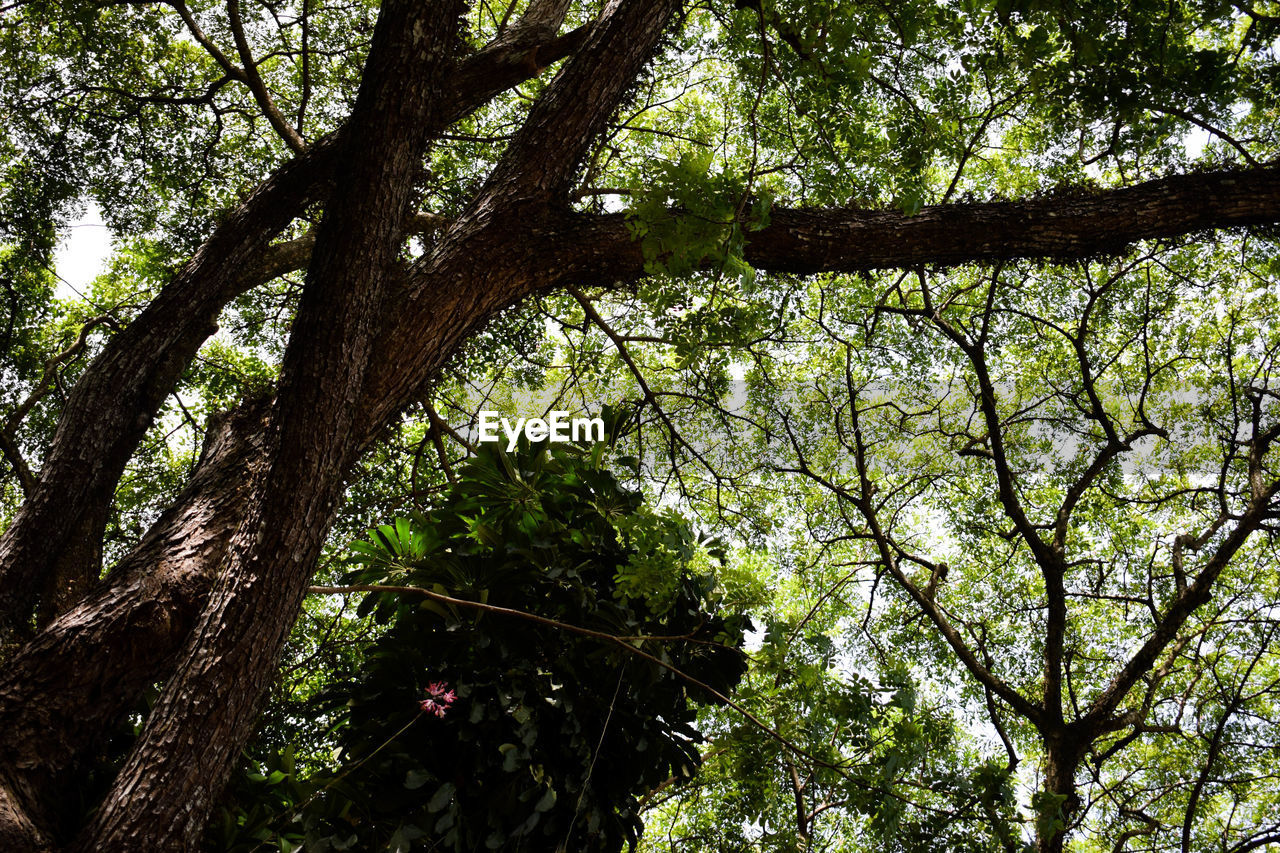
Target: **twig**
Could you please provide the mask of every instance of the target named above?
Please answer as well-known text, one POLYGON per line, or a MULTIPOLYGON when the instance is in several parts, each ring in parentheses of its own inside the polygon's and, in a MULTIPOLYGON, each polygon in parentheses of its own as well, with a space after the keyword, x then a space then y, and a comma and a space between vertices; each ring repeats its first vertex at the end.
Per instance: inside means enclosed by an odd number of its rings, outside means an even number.
POLYGON ((786 749, 815 763, 843 774, 843 768, 815 756, 791 742, 781 734, 739 703, 704 682, 634 645, 632 641, 680 639, 689 638, 647 637, 624 637, 567 623, 525 611, 457 598, 418 587, 368 584, 337 587, 329 586, 310 586, 307 592, 318 594, 345 594, 353 592, 384 592, 420 595, 442 603, 510 616, 617 645, 630 654, 640 657, 669 671, 688 683, 694 685, 735 711, 786 749))

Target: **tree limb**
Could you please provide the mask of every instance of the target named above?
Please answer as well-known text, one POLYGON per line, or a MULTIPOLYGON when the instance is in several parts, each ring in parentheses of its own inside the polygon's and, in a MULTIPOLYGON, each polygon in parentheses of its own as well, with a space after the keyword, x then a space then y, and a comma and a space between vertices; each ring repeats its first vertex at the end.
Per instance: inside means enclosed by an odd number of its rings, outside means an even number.
POLYGON ((271 126, 286 144, 296 153, 304 153, 307 147, 306 143, 280 112, 257 69, 257 64, 253 56, 245 34, 239 7, 239 0, 227 0, 226 7, 230 27, 241 62, 244 80, 271 126))
MULTIPOLYGON (((1169 176, 1130 186, 1084 193, 1064 192, 1028 200, 928 206, 912 217, 895 210, 777 208, 771 212, 769 226, 749 234, 744 257, 757 270, 802 274, 984 263, 1013 259, 1067 261, 1118 253, 1140 240, 1180 237, 1200 231, 1280 222, 1280 168, 1274 167, 1169 176)), ((564 280, 585 283, 638 279, 645 274, 645 261, 623 215, 563 215, 564 280)))
POLYGON ((22 492, 24 496, 28 495, 35 489, 36 479, 22 454, 15 437, 6 429, 0 427, 0 451, 9 462, 17 478, 22 492))
POLYGON ((1089 726, 1104 727, 1121 703, 1141 677, 1149 671, 1164 648, 1172 641, 1191 614, 1210 599, 1215 582, 1239 549, 1272 511, 1271 502, 1280 491, 1280 481, 1271 484, 1263 494, 1253 499, 1244 513, 1195 578, 1172 602, 1150 636, 1110 683, 1092 702, 1081 720, 1089 726))
MULTIPOLYGON (((302 267, 309 254, 302 243, 276 251, 269 242, 310 205, 326 197, 342 157, 342 131, 338 131, 280 167, 219 224, 212 235, 132 323, 112 339, 77 382, 41 469, 41 479, 0 539, 0 641, 23 630, 47 575, 58 573, 68 542, 59 532, 93 517, 105 517, 100 508, 110 501, 125 465, 162 403, 204 340, 216 329, 216 316, 229 301, 269 277, 302 267)), ((498 44, 471 56, 444 78, 439 108, 428 131, 437 132, 465 116, 499 93, 543 70, 513 59, 513 46, 498 44)), ((538 56, 553 61, 575 50, 586 32, 581 29, 540 46, 538 56)), ((84 567, 69 567, 65 571, 85 575, 84 567)), ((541 31, 531 26, 524 36, 541 31)))
POLYGON ((567 200, 573 177, 588 149, 606 126, 624 93, 653 54, 653 48, 673 16, 683 7, 683 0, 609 0, 574 57, 539 98, 472 210, 486 212, 486 202, 493 197, 513 198, 527 196, 567 200))
POLYGON ((78 835, 72 850, 192 849, 250 733, 282 648, 299 610, 343 488, 343 478, 362 444, 356 407, 400 249, 403 223, 410 213, 421 156, 439 116, 441 87, 461 26, 464 0, 383 0, 347 132, 362 150, 336 178, 334 195, 317 230, 316 247, 283 361, 264 468, 253 484, 244 520, 233 536, 223 570, 201 618, 188 636, 178 669, 168 681, 102 804, 78 835), (233 695, 224 690, 230 673, 238 686, 233 695))

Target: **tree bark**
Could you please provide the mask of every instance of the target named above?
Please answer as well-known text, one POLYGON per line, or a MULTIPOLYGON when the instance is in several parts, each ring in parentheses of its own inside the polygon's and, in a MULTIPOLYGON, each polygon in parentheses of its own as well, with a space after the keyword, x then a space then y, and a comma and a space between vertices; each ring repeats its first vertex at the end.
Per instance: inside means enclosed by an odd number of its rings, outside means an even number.
MULTIPOLYGON (((226 569, 143 733, 103 805, 72 847, 79 850, 179 849, 190 848, 248 735, 283 642, 298 610, 342 488, 342 478, 362 448, 398 407, 363 393, 381 319, 401 316, 382 304, 395 264, 432 106, 432 92, 462 9, 461 2, 438 4, 428 13, 411 0, 384 3, 349 133, 360 142, 365 159, 340 181, 317 237, 315 253, 286 356, 273 418, 278 435, 270 439, 270 461, 254 490, 245 519, 232 541, 226 569)), ((610 4, 580 52, 535 109, 529 123, 542 111, 554 117, 568 137, 599 132, 680 2, 658 4, 629 0, 610 4)), ((547 149, 518 140, 508 153, 508 161, 535 161, 544 179, 530 182, 518 178, 532 173, 522 164, 504 176, 502 165, 470 211, 441 242, 424 282, 474 281, 478 257, 468 247, 502 245, 493 225, 508 222, 557 188, 544 175, 569 175, 587 142, 547 149)), ((400 387, 418 387, 463 340, 456 333, 516 295, 522 277, 510 259, 497 272, 482 263, 484 296, 463 303, 464 311, 445 310, 436 288, 426 297, 431 321, 405 337, 429 342, 417 352, 427 357, 395 364, 407 377, 400 387)))
MULTIPOLYGON (((0 725, 16 734, 0 754, 12 782, 0 790, 0 839, 5 849, 37 849, 30 834, 18 830, 47 823, 47 793, 108 724, 126 711, 144 688, 163 678, 216 577, 215 568, 244 507, 244 472, 265 440, 260 418, 256 427, 235 438, 241 456, 232 468, 205 464, 184 495, 115 574, 120 580, 53 624, 13 660, 0 684, 0 725), (239 487, 227 492, 218 482, 239 487), (4 836, 6 825, 19 834, 4 836)), ((638 250, 618 217, 592 217, 543 207, 542 217, 490 219, 468 244, 482 255, 457 254, 456 269, 438 263, 430 276, 433 299, 380 335, 358 408, 363 420, 356 431, 368 439, 391 410, 402 404, 469 334, 495 312, 532 291, 570 282, 594 283, 638 277, 638 250), (474 274, 477 257, 494 264, 483 279, 474 274), (430 314, 435 318, 409 335, 408 328, 430 314)), ((1248 209, 1252 217, 1267 209, 1266 182, 1251 190, 1248 181, 1232 214, 1248 209)), ((914 223, 895 215, 881 216, 877 241, 884 256, 889 235, 909 234, 914 223)), ((903 238, 886 262, 900 263, 918 258, 915 238, 903 238)), ((788 265, 787 256, 756 249, 763 265, 788 265)), ((1124 197, 1102 196, 1094 205, 1123 208, 1124 197)), ((1128 217, 1124 238, 1134 234, 1136 217, 1128 217)), ((1034 219, 1027 213, 1027 228, 1034 230, 1034 219)), ((1090 216, 1088 209, 1078 208, 1077 216, 1090 216)), ((1199 600, 1204 584, 1194 585, 1199 600)))
MULTIPOLYGON (((25 638, 32 628, 32 614, 43 599, 48 619, 75 603, 75 593, 100 575, 100 551, 75 547, 81 539, 100 542, 110 503, 121 474, 163 402, 203 342, 216 330, 217 315, 228 302, 257 284, 298 267, 268 244, 311 204, 327 198, 336 171, 344 166, 340 131, 280 167, 220 223, 202 247, 123 333, 113 338, 76 383, 34 489, 0 539, 0 646, 13 637, 25 638)), ((525 16, 503 36, 435 81, 439 91, 437 109, 420 131, 427 135, 441 131, 501 93, 575 51, 586 38, 585 27, 557 37, 567 6, 560 0, 532 3, 525 16)))
MULTIPOLYGON (((757 270, 803 274, 954 265, 1020 259, 1067 261, 1119 253, 1140 240, 1177 237, 1210 229, 1272 224, 1280 220, 1280 168, 1273 167, 1165 177, 1132 186, 1087 193, 1062 193, 1032 200, 928 206, 912 217, 895 210, 776 208, 767 227, 748 234, 744 257, 757 270)), ((564 226, 574 249, 566 252, 566 277, 632 280, 646 275, 641 248, 632 238, 624 213, 594 216, 581 215, 564 226)))
POLYGON ((1078 736, 1073 727, 1065 727, 1045 735, 1044 779, 1040 790, 1055 797, 1055 804, 1044 804, 1037 833, 1037 850, 1041 853, 1062 853, 1068 831, 1079 809, 1080 801, 1075 782, 1075 777, 1089 740, 1078 736))
MULTIPOLYGON (((244 492, 223 493, 212 484, 217 476, 198 474, 185 494, 116 574, 132 580, 108 588, 54 624, 12 661, 0 686, 0 724, 20 735, 9 741, 28 745, 45 769, 37 779, 22 776, 33 769, 15 756, 5 766, 20 769, 19 789, 48 792, 58 774, 74 766, 74 757, 87 751, 94 735, 130 708, 142 689, 167 675, 167 668, 212 585, 216 560, 238 522, 231 503, 220 504, 234 494, 242 510, 244 492), (204 556, 184 565, 183 539, 204 556), (176 552, 160 557, 155 544, 163 540, 176 552), (171 515, 185 520, 174 528, 165 523, 171 515), (210 511, 208 523, 196 520, 210 511), (76 676, 60 684, 63 674, 76 676)), ((420 358, 424 377, 489 316, 529 292, 569 282, 599 283, 601 276, 639 276, 631 258, 639 252, 627 236, 626 251, 616 251, 617 221, 551 210, 541 220, 489 222, 493 230, 474 241, 475 248, 490 246, 483 257, 496 264, 505 254, 508 279, 483 286, 479 279, 439 267, 434 294, 435 320, 406 341, 408 322, 380 337, 360 407, 371 415, 410 395, 420 376, 407 381, 406 359, 420 358)), ((18 797, 8 825, 19 826, 27 813, 41 814, 41 796, 18 797)), ((241 448, 261 450, 264 438, 260 422, 256 431, 239 438, 241 448)), ((6 825, 4 792, 0 790, 0 826, 6 825)), ((227 480, 243 486, 244 474, 227 474, 227 480)), ((371 433, 374 425, 366 421, 359 432, 371 433)), ((22 844, 8 843, 4 849, 26 849, 22 844)), ((462 254, 469 266, 476 259, 462 254)), ((1193 588, 1202 596, 1204 583, 1193 588)))
POLYGON ((83 851, 189 850, 196 844, 210 810, 250 733, 290 625, 295 619, 342 490, 342 479, 361 441, 353 432, 359 393, 413 197, 414 181, 439 99, 438 82, 456 44, 463 4, 460 0, 425 4, 414 0, 388 0, 382 5, 348 133, 361 149, 341 176, 317 235, 316 251, 287 349, 268 442, 268 465, 255 482, 246 516, 232 540, 226 569, 184 650, 181 661, 102 806, 72 847, 83 851))
POLYGON ((201 461, 188 485, 137 546, 87 600, 49 625, 9 661, 0 679, 0 802, 14 806, 10 816, 0 804, 0 850, 22 851, 69 840, 60 835, 74 825, 73 816, 59 812, 61 785, 78 786, 82 761, 94 759, 107 736, 136 705, 140 696, 171 670, 176 654, 208 599, 233 531, 239 526, 254 470, 261 465, 269 400, 257 400, 211 422, 201 461))
POLYGON ((216 328, 216 317, 225 304, 244 289, 242 271, 254 267, 271 241, 316 195, 335 163, 333 144, 323 144, 283 167, 217 228, 212 237, 130 325, 113 338, 82 375, 69 398, 49 452, 41 466, 38 484, 0 539, 0 639, 29 632, 31 616, 41 591, 78 586, 99 575, 100 550, 89 552, 76 546, 82 536, 101 542, 108 507, 125 466, 163 402, 201 344, 216 328))

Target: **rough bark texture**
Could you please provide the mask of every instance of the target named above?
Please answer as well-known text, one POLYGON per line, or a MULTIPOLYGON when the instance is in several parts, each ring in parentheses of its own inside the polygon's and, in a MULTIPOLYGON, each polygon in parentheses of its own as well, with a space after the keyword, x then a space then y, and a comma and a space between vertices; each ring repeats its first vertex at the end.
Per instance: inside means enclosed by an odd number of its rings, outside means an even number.
POLYGON ((317 233, 316 251, 286 354, 269 436, 268 465, 256 481, 246 516, 232 541, 227 566, 143 732, 104 803, 73 847, 87 851, 193 848, 210 809, 248 735, 290 625, 296 617, 359 440, 352 431, 359 394, 389 278, 398 253, 422 151, 438 95, 434 85, 457 42, 462 0, 425 4, 411 0, 389 0, 383 4, 349 130, 361 152, 337 178, 335 194, 317 233))
POLYGON ((1090 741, 1082 737, 1075 727, 1061 727, 1045 738, 1045 755, 1042 769, 1044 776, 1041 790, 1062 799, 1057 805, 1045 805, 1040 818, 1041 823, 1037 835, 1037 848, 1040 853, 1062 853, 1068 828, 1077 815, 1080 805, 1075 779, 1081 761, 1090 741))
POLYGON ((56 620, 7 663, 0 680, 0 772, 0 803, 16 799, 28 819, 24 836, 4 835, 13 824, 0 819, 0 850, 24 850, 37 838, 60 840, 58 830, 69 826, 67 816, 57 813, 59 783, 76 779, 80 758, 96 756, 103 739, 149 687, 168 673, 176 654, 206 602, 233 531, 239 526, 255 466, 261 464, 268 401, 252 401, 211 425, 201 461, 188 486, 111 575, 83 604, 56 620))
POLYGON ((1271 223, 1280 218, 1280 168, 1175 176, 1115 190, 1053 196, 1027 201, 926 207, 910 218, 897 211, 866 212, 778 210, 771 226, 754 237, 746 257, 764 268, 790 272, 849 271, 878 268, 941 265, 1020 258, 1073 259, 1122 251, 1134 241, 1187 234, 1209 228, 1271 223))
MULTIPOLYGON (((346 167, 338 133, 284 164, 220 224, 209 239, 124 333, 114 337, 77 383, 50 450, 41 467, 39 482, 0 539, 0 645, 9 637, 27 635, 31 613, 43 590, 46 601, 65 590, 45 608, 50 618, 73 603, 86 578, 97 577, 101 552, 77 548, 66 530, 76 528, 90 541, 99 541, 109 505, 124 467, 185 367, 215 328, 218 314, 227 303, 251 287, 298 266, 309 254, 311 242, 271 248, 270 242, 309 205, 328 197, 335 172, 346 167)), ((556 38, 567 4, 557 0, 532 4, 528 14, 502 38, 459 65, 453 75, 439 75, 437 108, 420 129, 426 135, 439 132, 508 88, 535 75, 579 46, 587 33, 582 29, 556 38)))
MULTIPOLYGON (((1172 176, 1125 188, 1081 194, 1057 194, 1034 200, 928 206, 912 217, 895 210, 834 209, 808 210, 778 208, 772 212, 769 227, 748 234, 745 257, 756 269, 788 273, 847 272, 1025 259, 1072 260, 1120 252, 1137 241, 1183 235, 1209 229, 1280 222, 1280 167, 1172 176)), ((567 278, 597 277, 606 283, 644 276, 644 259, 621 214, 567 218, 565 224, 567 278)))
POLYGON ((100 557, 100 552, 87 554, 65 535, 68 530, 100 541, 108 507, 122 472, 163 401, 203 341, 216 329, 216 319, 223 306, 243 288, 241 270, 255 266, 270 241, 310 202, 334 163, 332 145, 321 145, 311 153, 287 164, 227 219, 182 270, 123 332, 115 336, 87 369, 70 396, 49 453, 41 467, 39 484, 0 539, 0 642, 9 632, 24 633, 34 601, 42 589, 53 589, 98 574, 99 566, 82 561, 100 557))

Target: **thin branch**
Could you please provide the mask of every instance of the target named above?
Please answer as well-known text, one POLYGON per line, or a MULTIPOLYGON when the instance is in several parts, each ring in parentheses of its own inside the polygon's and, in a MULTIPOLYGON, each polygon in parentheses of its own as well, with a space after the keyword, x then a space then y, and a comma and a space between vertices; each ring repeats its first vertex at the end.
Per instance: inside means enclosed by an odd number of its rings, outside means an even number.
POLYGON ((909 579, 901 568, 869 498, 878 489, 870 480, 861 429, 854 423, 855 462, 858 472, 860 494, 856 494, 813 471, 805 460, 789 422, 784 419, 785 429, 793 448, 801 459, 799 469, 776 469, 782 472, 792 471, 808 477, 855 507, 862 516, 877 547, 882 564, 902 589, 907 592, 921 610, 934 624, 965 667, 977 681, 990 689, 1018 713, 1038 726, 1043 720, 1043 710, 1006 683, 980 661, 934 600, 909 579))
POLYGON ((300 138, 303 132, 306 113, 311 96, 310 52, 309 48, 310 28, 309 13, 311 0, 302 0, 300 23, 301 27, 300 66, 301 90, 296 115, 296 132, 300 138))
POLYGON ((569 286, 565 289, 581 306, 588 319, 610 338, 616 350, 636 380, 647 402, 652 406, 669 430, 674 442, 686 448, 703 466, 706 470, 714 475, 714 469, 701 453, 689 442, 685 439, 658 401, 657 396, 651 389, 639 367, 630 354, 625 338, 610 325, 597 310, 589 298, 577 288, 569 286))
POLYGON ((291 150, 300 154, 306 151, 307 147, 306 143, 280 112, 276 106, 265 83, 259 73, 243 28, 240 12, 239 0, 227 0, 227 14, 239 57, 243 66, 243 80, 249 88, 263 113, 272 127, 291 150))
POLYGON ((441 603, 509 616, 613 644, 630 654, 640 657, 671 672, 679 678, 696 687, 737 712, 749 722, 791 752, 830 769, 843 772, 842 768, 810 754, 802 748, 794 744, 739 703, 704 682, 634 645, 634 641, 681 639, 688 638, 646 637, 624 637, 579 626, 524 611, 454 597, 417 587, 369 584, 336 587, 326 586, 310 586, 307 592, 318 594, 346 594, 354 592, 385 592, 397 594, 421 595, 441 603))
POLYGON ((244 70, 236 66, 207 35, 199 25, 194 15, 183 0, 169 0, 169 5, 179 14, 191 35, 195 40, 223 70, 226 75, 241 82, 248 82, 244 70))
POLYGON ((55 354, 45 361, 41 376, 32 392, 5 419, 5 431, 14 432, 29 412, 51 389, 59 366, 77 357, 87 346, 88 335, 97 327, 103 325, 115 326, 115 318, 106 313, 89 319, 81 328, 74 342, 64 350, 55 354))
POLYGON ((1249 166, 1256 168, 1262 166, 1240 142, 1218 128, 1200 119, 1190 112, 1172 106, 1152 104, 1151 108, 1156 111, 1167 115, 1182 119, 1223 140, 1239 153, 1249 166))
POLYGON ((1259 528, 1272 511, 1271 503, 1280 491, 1280 481, 1276 481, 1250 503, 1247 509, 1192 582, 1169 606, 1163 618, 1145 642, 1090 706, 1082 720, 1092 726, 1107 726, 1112 715, 1140 678, 1151 669, 1156 659, 1174 638, 1191 614, 1210 599, 1215 582, 1245 541, 1259 528))
POLYGON ((32 493, 36 484, 36 478, 22 455, 16 439, 8 430, 0 429, 0 450, 9 462, 18 479, 24 498, 32 493))

